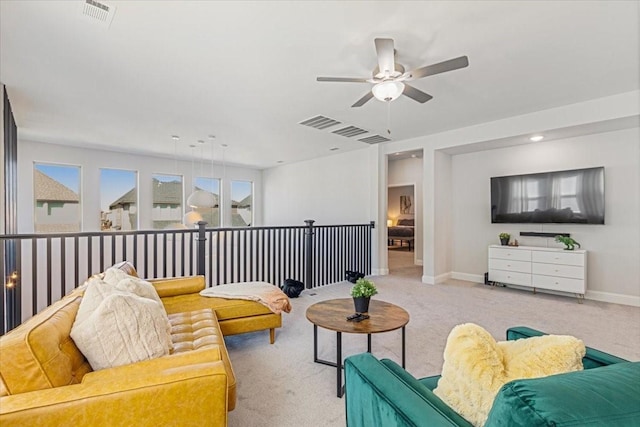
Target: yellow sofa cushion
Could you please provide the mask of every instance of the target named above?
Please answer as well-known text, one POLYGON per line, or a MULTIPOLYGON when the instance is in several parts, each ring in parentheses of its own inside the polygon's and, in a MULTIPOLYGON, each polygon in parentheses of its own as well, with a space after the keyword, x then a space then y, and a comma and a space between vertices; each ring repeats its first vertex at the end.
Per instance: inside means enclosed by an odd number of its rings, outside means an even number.
POLYGON ((582 362, 586 349, 582 341, 570 336, 548 335, 512 341, 498 342, 483 328, 472 323, 455 326, 449 336, 446 343, 442 373, 434 393, 452 408, 475 426, 483 426, 491 409, 495 396, 503 385, 514 379, 533 378, 583 369, 582 362))
POLYGON ((220 348, 221 358, 224 364, 228 377, 228 411, 235 409, 236 395, 236 379, 226 349, 223 336, 215 314, 211 309, 202 309, 194 311, 170 314, 169 318, 172 328, 173 354, 178 354, 198 350, 213 348, 220 348))
POLYGON ((83 293, 82 289, 77 289, 69 295, 53 304, 15 329, 0 338, 0 375, 3 381, 5 394, 14 394, 79 383, 87 372, 91 372, 91 368, 85 357, 79 350, 69 335, 70 330, 76 315, 83 293))

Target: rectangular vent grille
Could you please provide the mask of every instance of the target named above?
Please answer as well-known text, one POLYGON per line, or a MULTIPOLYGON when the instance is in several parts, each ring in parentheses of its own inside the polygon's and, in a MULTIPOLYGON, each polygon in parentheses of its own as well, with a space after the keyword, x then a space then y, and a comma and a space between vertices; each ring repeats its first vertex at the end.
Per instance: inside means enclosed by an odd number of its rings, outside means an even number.
POLYGON ((319 116, 314 117, 301 122, 299 124, 321 130, 333 126, 340 124, 341 122, 335 120, 330 118, 319 115, 319 116))
POLYGON ((372 136, 360 139, 358 140, 369 144, 375 144, 390 141, 390 139, 379 135, 376 135, 372 136))
POLYGON ((368 131, 358 128, 354 126, 347 126, 347 127, 333 131, 332 133, 346 137, 352 137, 363 134, 368 132, 368 131))
POLYGON ((81 6, 81 15, 88 20, 99 23, 107 27, 109 27, 113 19, 116 7, 99 2, 95 0, 86 0, 80 4, 81 6))

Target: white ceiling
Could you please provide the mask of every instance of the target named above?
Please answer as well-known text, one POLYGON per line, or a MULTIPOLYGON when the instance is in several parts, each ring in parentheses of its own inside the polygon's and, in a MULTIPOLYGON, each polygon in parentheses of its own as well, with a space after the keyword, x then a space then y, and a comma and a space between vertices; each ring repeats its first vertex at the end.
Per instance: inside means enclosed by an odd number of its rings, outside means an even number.
POLYGON ((104 1, 118 7, 110 28, 81 17, 77 1, 0 1, 0 79, 7 87, 21 138, 166 156, 175 155, 171 135, 180 135, 180 155, 190 155, 188 145, 213 133, 217 144, 227 144, 227 161, 261 169, 334 153, 368 146, 361 141, 331 134, 339 126, 322 131, 297 124, 318 114, 385 136, 388 120, 387 104, 373 99, 359 109, 349 107, 369 90, 370 84, 316 82, 316 76, 367 77, 376 65, 374 37, 394 38, 398 61, 409 70, 466 54, 471 64, 466 68, 417 80, 413 85, 435 97, 423 105, 403 96, 390 105, 392 139, 396 141, 582 101, 640 89, 639 3, 635 1, 481 1, 405 2, 359 1, 355 2, 267 1, 245 2, 197 1, 104 1))

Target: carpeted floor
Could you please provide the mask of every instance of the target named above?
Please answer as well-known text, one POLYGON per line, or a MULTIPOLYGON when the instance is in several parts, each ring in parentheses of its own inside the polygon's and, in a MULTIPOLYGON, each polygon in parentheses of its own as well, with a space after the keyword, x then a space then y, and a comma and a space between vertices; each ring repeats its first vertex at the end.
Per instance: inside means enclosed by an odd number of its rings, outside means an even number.
MULTIPOLYGON (((389 254, 391 275, 372 277, 380 292, 374 297, 404 307, 412 317, 407 327, 407 370, 415 376, 421 377, 440 373, 442 354, 447 336, 452 327, 460 323, 473 322, 483 326, 498 339, 504 339, 505 330, 510 326, 523 325, 551 333, 576 335, 587 345, 632 360, 640 360, 640 308, 585 300, 582 305, 574 298, 543 294, 453 280, 441 285, 427 285, 420 282, 422 267, 412 265, 413 252, 390 250, 389 254)), ((350 283, 345 282, 313 290, 305 290, 299 298, 292 299, 293 312, 283 315, 283 327, 277 331, 275 345, 269 345, 268 331, 227 337, 226 341, 238 383, 238 402, 235 410, 229 413, 229 427, 269 426, 287 427, 344 426, 344 400, 336 397, 335 368, 313 363, 313 326, 305 317, 305 310, 313 303, 327 299, 349 297, 350 283)), ((401 331, 373 335, 373 355, 401 361, 401 331)), ((319 329, 320 359, 335 360, 335 333, 319 329)), ((343 356, 366 351, 366 336, 343 334, 343 356)))

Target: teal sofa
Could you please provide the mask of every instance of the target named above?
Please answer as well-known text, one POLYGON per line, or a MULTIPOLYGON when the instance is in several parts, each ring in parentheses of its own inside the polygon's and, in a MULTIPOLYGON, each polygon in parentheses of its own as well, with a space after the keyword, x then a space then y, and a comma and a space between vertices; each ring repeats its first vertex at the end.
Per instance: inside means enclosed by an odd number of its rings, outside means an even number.
MULTIPOLYGON (((640 362, 632 362, 588 347, 583 361, 585 370, 539 378, 511 381, 503 386, 496 397, 485 426, 489 427, 498 426, 640 426, 640 362)), ((431 391, 436 388, 439 376, 417 379, 391 360, 385 359, 379 360, 367 352, 349 357, 345 361, 345 398, 347 427, 442 426, 473 426, 440 399, 431 391)), ((545 335, 541 332, 527 327, 514 327, 507 330, 507 339, 512 340, 545 335)))

